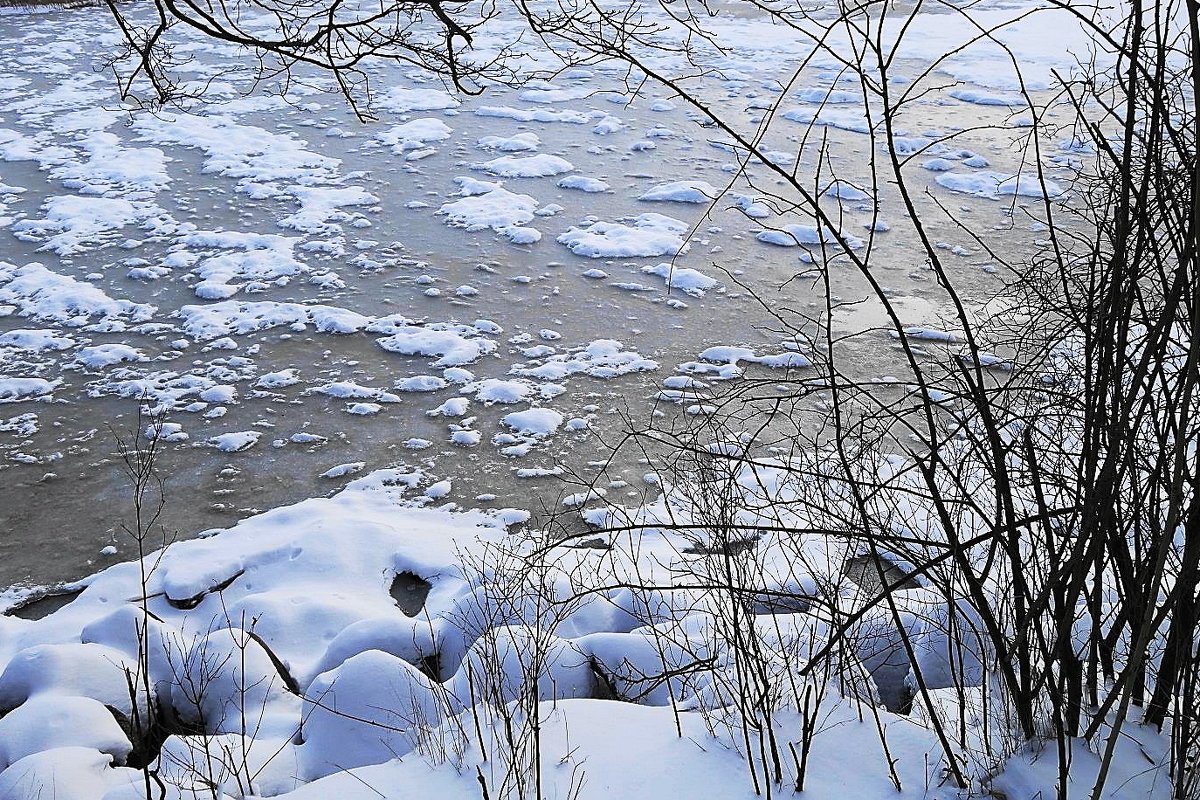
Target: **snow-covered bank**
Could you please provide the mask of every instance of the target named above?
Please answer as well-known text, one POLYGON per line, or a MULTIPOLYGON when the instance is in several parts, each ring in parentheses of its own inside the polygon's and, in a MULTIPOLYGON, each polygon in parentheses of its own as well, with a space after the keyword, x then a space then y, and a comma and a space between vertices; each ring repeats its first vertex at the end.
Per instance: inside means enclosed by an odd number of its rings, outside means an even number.
MULTIPOLYGON (((885 710, 863 667, 885 628, 865 628, 845 640, 855 649, 820 659, 830 628, 804 607, 833 579, 849 599, 857 590, 839 577, 839 546, 821 536, 804 539, 805 564, 829 564, 830 573, 798 572, 795 545, 782 538, 758 542, 766 570, 756 584, 774 599, 752 617, 760 660, 748 662, 730 625, 729 599, 708 575, 715 556, 684 547, 684 532, 654 527, 685 512, 662 504, 638 510, 602 506, 584 514, 591 519, 637 518, 647 529, 582 543, 576 538, 538 554, 539 536, 509 531, 528 517, 523 512, 463 513, 435 507, 446 490, 419 473, 384 469, 353 481, 337 495, 274 510, 147 556, 145 584, 136 562, 117 564, 88 579, 79 597, 38 621, 0 615, 0 798, 22 800, 52 791, 59 800, 143 798, 146 751, 168 798, 274 796, 300 798, 478 797, 483 785, 494 798, 540 781, 542 797, 650 799, 668 796, 755 797, 750 769, 743 722, 766 726, 795 755, 780 769, 785 794, 804 758, 805 796, 963 798, 945 779, 937 737, 918 712, 906 718, 885 710), (754 690, 743 671, 755 663, 771 686, 760 707, 740 705, 754 690), (141 740, 129 720, 150 718, 166 739, 141 740)), ((1109 798, 1165 796, 1165 786, 1144 758, 1161 758, 1162 738, 1132 729, 1117 758, 1109 798)), ((1048 790, 1050 752, 1018 752, 992 786, 1020 798, 1048 790)), ((913 617, 912 636, 934 675, 939 629, 913 617)), ((927 618, 931 596, 918 588, 895 593, 898 602, 927 618)), ((1082 746, 1075 755, 1079 790, 1089 786, 1095 768, 1082 746)), ((752 746, 749 761, 764 766, 752 746)))

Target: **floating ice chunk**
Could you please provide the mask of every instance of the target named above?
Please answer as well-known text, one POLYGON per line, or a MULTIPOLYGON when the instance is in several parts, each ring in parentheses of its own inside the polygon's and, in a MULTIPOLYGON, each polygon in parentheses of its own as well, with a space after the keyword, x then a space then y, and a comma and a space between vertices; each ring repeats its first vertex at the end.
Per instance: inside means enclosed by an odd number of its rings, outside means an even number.
POLYGON ((949 91, 950 96, 959 100, 977 105, 992 106, 999 106, 1013 108, 1028 107, 1028 101, 1022 96, 1015 94, 1003 94, 990 91, 965 88, 959 88, 949 91))
POLYGON ((718 196, 719 191, 710 184, 704 181, 693 179, 658 184, 640 196, 638 200, 647 201, 666 201, 703 204, 709 202, 718 196))
POLYGON ((575 508, 580 506, 591 500, 602 500, 607 494, 607 490, 600 487, 596 487, 583 492, 576 493, 568 495, 562 499, 562 506, 569 508, 575 508))
POLYGON ((482 106, 475 110, 475 115, 487 117, 507 118, 525 122, 557 122, 573 124, 585 124, 594 119, 592 115, 570 110, 557 110, 539 109, 529 110, 500 106, 482 106))
POLYGON ((473 394, 476 399, 487 405, 491 405, 495 403, 515 403, 528 400, 535 391, 534 385, 525 380, 508 380, 489 378, 466 385, 462 388, 462 392, 473 394))
POLYGON ((453 398, 449 398, 436 408, 425 412, 429 416, 461 417, 465 414, 469 406, 469 399, 464 397, 457 397, 453 398))
POLYGON ((479 332, 493 335, 497 335, 503 333, 503 328, 497 323, 491 320, 485 319, 476 319, 472 326, 479 332))
POLYGON ((541 232, 531 227, 515 226, 499 228, 498 232, 504 235, 514 244, 531 244, 541 240, 542 236, 541 232))
POLYGON ((749 348, 733 346, 718 346, 706 349, 698 357, 704 361, 736 367, 740 362, 744 361, 774 368, 804 368, 812 365, 810 360, 800 353, 793 351, 789 351, 773 355, 759 355, 749 348))
POLYGON ((480 180, 470 176, 459 176, 454 179, 454 183, 458 184, 459 190, 455 193, 457 196, 468 197, 486 194, 494 190, 501 188, 501 183, 480 180))
POLYGON ((377 110, 391 112, 397 114, 405 114, 415 111, 430 111, 456 108, 460 103, 457 99, 447 92, 439 89, 423 88, 391 87, 379 93, 373 98, 372 107, 377 110))
POLYGON ((32 319, 53 321, 77 327, 93 322, 93 318, 101 318, 96 324, 107 330, 122 330, 127 322, 143 322, 151 318, 157 309, 152 305, 114 299, 92 284, 53 272, 40 264, 33 263, 20 267, 0 261, 0 303, 10 303, 16 306, 18 315, 32 319))
POLYGON ((337 223, 350 221, 354 219, 339 209, 349 206, 374 206, 380 201, 377 197, 358 187, 341 187, 293 185, 287 187, 287 192, 298 200, 301 206, 298 211, 279 220, 278 226, 313 234, 340 233, 342 229, 337 223))
POLYGON ((308 267, 294 258, 293 249, 299 239, 274 235, 207 231, 191 233, 179 238, 182 244, 193 247, 218 248, 243 251, 223 254, 204 259, 192 271, 202 279, 193 289, 198 296, 205 299, 225 299, 237 293, 249 282, 282 284, 291 276, 306 271, 308 267))
POLYGON ((597 193, 610 191, 611 187, 603 181, 596 178, 579 175, 573 175, 562 178, 557 182, 557 186, 561 188, 572 189, 590 193, 597 193))
POLYGON ((321 478, 334 479, 357 473, 366 467, 366 462, 350 462, 338 465, 329 469, 320 475, 321 478))
POLYGON ((576 87, 568 89, 527 89, 518 93, 518 98, 522 101, 539 104, 551 104, 587 98, 594 94, 595 90, 585 87, 576 87))
POLYGON ((50 171, 52 177, 71 187, 81 185, 86 193, 99 195, 131 193, 136 191, 155 192, 163 190, 170 184, 171 178, 167 171, 168 159, 160 149, 125 147, 116 135, 100 130, 91 130, 77 143, 88 157, 83 161, 69 160, 54 166, 50 171))
POLYGON ((69 337, 59 335, 57 331, 46 329, 14 329, 0 335, 0 348, 9 348, 31 352, 41 352, 47 350, 60 351, 70 348, 75 344, 75 340, 69 337))
POLYGON ((609 135, 625 128, 623 121, 614 116, 609 115, 604 117, 593 127, 592 132, 598 135, 609 135))
POLYGON ((557 241, 565 245, 578 255, 594 258, 644 257, 677 255, 687 250, 683 237, 689 226, 680 220, 654 213, 648 213, 637 216, 631 226, 599 221, 583 227, 573 227, 558 237, 557 241))
POLYGON ((813 87, 805 87, 792 92, 800 101, 820 105, 839 105, 857 103, 861 103, 863 98, 861 93, 842 90, 813 87))
POLYGON ((739 194, 732 195, 733 203, 733 207, 739 209, 748 217, 752 219, 760 219, 768 217, 772 213, 770 207, 764 202, 759 199, 752 196, 739 194))
POLYGON ((893 136, 890 141, 890 147, 897 155, 904 156, 913 155, 931 146, 934 140, 932 138, 920 136, 893 136))
POLYGON ((394 383, 396 390, 404 392, 428 392, 437 391, 445 388, 449 385, 448 381, 440 377, 425 375, 407 377, 394 383))
POLYGON ((385 390, 363 386, 351 381, 335 381, 313 389, 312 391, 321 394, 340 399, 368 399, 383 403, 395 403, 400 402, 400 397, 385 390))
POLYGON ((871 200, 872 198, 870 194, 854 184, 846 181, 836 180, 827 184, 822 190, 821 195, 829 197, 834 197, 842 201, 847 201, 851 202, 871 200))
POLYGON ((230 300, 206 305, 184 305, 172 315, 182 318, 184 331, 193 338, 209 341, 235 334, 246 334, 285 325, 302 331, 310 323, 319 331, 329 333, 349 333, 361 330, 371 322, 370 318, 349 310, 331 306, 273 302, 242 302, 230 300))
POLYGON ((438 356, 432 364, 439 367, 459 366, 473 362, 496 350, 496 342, 480 336, 478 330, 472 327, 447 323, 433 323, 422 326, 410 325, 408 321, 394 322, 384 319, 371 324, 369 330, 389 334, 376 340, 377 345, 387 351, 409 355, 438 356))
POLYGON ((189 435, 183 431, 181 423, 159 422, 154 424, 149 425, 144 432, 147 440, 156 440, 168 442, 179 442, 189 440, 189 435))
POLYGON ((513 474, 520 479, 525 479, 545 477, 555 477, 563 474, 564 470, 560 467, 548 468, 538 468, 518 468, 514 469, 513 474))
POLYGON ((701 381, 693 377, 685 375, 672 375, 663 380, 663 385, 668 388, 675 389, 705 389, 708 385, 701 381))
POLYGON ((261 389, 270 389, 281 388, 293 385, 299 382, 298 370, 294 368, 290 368, 279 371, 265 374, 259 377, 255 383, 255 387, 261 389))
POLYGON ((391 147, 394 154, 401 155, 426 147, 429 143, 444 141, 451 136, 453 130, 441 120, 429 118, 420 118, 395 126, 380 134, 378 138, 385 145, 391 147))
POLYGON ((0 403, 10 403, 36 399, 46 399, 61 383, 60 379, 51 380, 29 377, 14 377, 0 376, 0 403))
POLYGON ((575 165, 560 157, 547 154, 539 154, 526 157, 504 156, 485 162, 472 165, 472 169, 480 170, 499 177, 516 178, 545 177, 561 174, 573 170, 575 165))
MULTIPOLYGON (((932 328, 915 327, 907 327, 903 329, 903 335, 908 338, 949 343, 954 343, 960 341, 960 337, 954 333, 932 328)), ((900 334, 894 331, 890 331, 891 338, 900 338, 900 334)))
MULTIPOLYGON (((829 228, 798 224, 787 224, 779 228, 760 231, 756 236, 758 241, 783 247, 824 245, 834 247, 839 247, 838 237, 829 228)), ((866 242, 856 237, 843 232, 839 235, 848 248, 854 250, 864 247, 866 242)))
POLYGON ((541 144, 540 138, 534 132, 522 132, 509 137, 493 136, 486 136, 477 140, 476 145, 479 149, 490 150, 497 150, 503 152, 519 152, 536 150, 541 144))
POLYGON ((871 125, 865 114, 856 110, 845 109, 834 106, 824 107, 804 107, 785 111, 780 115, 784 118, 799 123, 807 125, 832 127, 856 133, 867 134, 871 133, 871 125))
POLYGON ((663 278, 669 288, 678 289, 693 297, 703 297, 706 291, 716 288, 719 284, 717 280, 694 269, 679 267, 666 262, 653 266, 646 266, 641 269, 643 273, 656 275, 663 278))
POLYGON ((545 408, 533 408, 505 415, 502 420, 505 425, 513 429, 520 435, 538 438, 549 436, 558 430, 563 423, 564 419, 563 415, 551 409, 545 408))
POLYGON ((50 197, 43 205, 44 217, 39 220, 28 219, 19 221, 10 227, 18 238, 29 241, 45 240, 39 250, 53 250, 61 256, 68 256, 82 252, 89 247, 112 240, 123 227, 143 221, 151 212, 144 203, 140 207, 122 198, 71 196, 50 197))
POLYGON ((969 354, 962 354, 958 356, 959 360, 970 366, 978 365, 984 368, 1001 370, 1002 371, 1010 371, 1015 368, 1014 363, 1010 360, 1005 359, 994 354, 980 351, 977 359, 972 358, 969 354))
POLYGON ((144 362, 150 359, 136 348, 123 344, 111 343, 82 348, 76 355, 74 364, 80 367, 88 369, 99 369, 123 362, 144 362))
POLYGON ((308 151, 304 142, 292 135, 274 134, 260 127, 238 124, 226 117, 176 113, 169 115, 138 115, 131 126, 144 139, 163 144, 172 144, 199 148, 206 153, 205 172, 221 174, 239 180, 238 189, 254 197, 287 197, 287 192, 278 187, 279 182, 287 181, 297 185, 314 186, 339 180, 337 173, 338 159, 308 151))
POLYGON ((467 429, 453 430, 450 437, 451 443, 461 446, 468 447, 472 447, 476 446, 480 443, 482 436, 481 432, 467 429))
POLYGON ((350 403, 345 410, 350 414, 360 416, 365 416, 377 414, 382 410, 383 406, 378 403, 362 402, 350 403))
POLYGON ((1047 179, 1040 180, 1036 175, 1023 174, 1014 176, 990 171, 982 171, 973 173, 945 172, 934 178, 938 184, 950 190, 988 199, 997 199, 1002 195, 1041 198, 1046 197, 1055 198, 1063 194, 1063 190, 1054 182, 1047 179))
POLYGON ((241 452, 254 446, 259 440, 262 434, 258 431, 243 431, 241 432, 232 432, 215 436, 207 440, 208 445, 224 452, 241 452))
POLYGON ((517 365, 510 370, 511 374, 542 380, 559 380, 577 374, 586 374, 592 377, 605 379, 640 371, 650 371, 658 369, 658 363, 632 351, 625 351, 621 342, 609 339, 600 339, 566 353, 548 357, 540 364, 531 366, 517 365))
POLYGON ((33 436, 40 428, 37 415, 33 413, 26 413, 5 419, 0 417, 0 432, 6 432, 11 433, 20 438, 27 438, 33 436))
POLYGON ((707 395, 690 390, 668 389, 662 389, 654 395, 654 400, 679 404, 690 403, 694 403, 699 400, 707 399, 707 395))
POLYGON ((536 199, 528 195, 513 193, 495 184, 459 178, 465 196, 459 200, 443 204, 436 213, 447 217, 447 225, 473 231, 490 228, 502 233, 514 231, 534 230, 520 227, 534 219, 535 212, 539 205, 536 199), (477 191, 486 186, 486 191, 477 191))

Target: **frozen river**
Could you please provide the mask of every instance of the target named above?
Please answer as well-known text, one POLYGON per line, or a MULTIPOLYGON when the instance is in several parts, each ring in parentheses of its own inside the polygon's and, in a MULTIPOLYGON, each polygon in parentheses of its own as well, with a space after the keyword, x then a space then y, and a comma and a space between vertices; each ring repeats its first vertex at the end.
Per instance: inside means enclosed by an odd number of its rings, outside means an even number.
MULTIPOLYGON (((188 76, 206 90, 204 102, 154 113, 123 108, 101 63, 117 39, 103 9, 78 9, 47 14, 0 16, 0 554, 0 586, 46 584, 78 578, 134 552, 121 527, 132 511, 115 444, 139 425, 139 408, 166 415, 160 464, 168 488, 164 527, 183 539, 265 509, 334 491, 357 472, 393 465, 422 468, 429 477, 428 503, 538 511, 557 507, 573 473, 590 478, 620 432, 667 418, 702 417, 727 379, 794 375, 804 367, 804 347, 762 308, 821 315, 825 293, 805 273, 810 252, 781 226, 795 222, 760 200, 775 184, 761 165, 746 168, 685 101, 649 86, 631 95, 619 65, 576 68, 520 89, 491 86, 479 97, 453 96, 428 78, 399 67, 373 67, 374 120, 361 122, 322 75, 296 85, 287 100, 228 68, 246 57, 225 46, 195 41, 188 76)), ((752 130, 775 108, 764 142, 780 162, 794 160, 814 116, 831 146, 828 166, 846 182, 867 180, 873 152, 851 85, 823 109, 815 94, 837 86, 837 63, 816 57, 792 80, 808 46, 762 35, 750 19, 727 22, 743 41, 694 84, 739 129, 752 130)), ((944 162, 922 169, 934 196, 993 226, 1008 224, 1012 196, 981 190, 1019 169, 1008 90, 978 58, 920 105, 909 132, 919 147, 952 130, 990 124, 928 154, 944 162)), ((869 241, 883 285, 911 324, 939 326, 943 300, 884 186, 877 202, 847 185, 826 199, 844 215, 844 231, 869 241)), ((981 303, 1002 285, 990 257, 948 222, 944 243, 969 299, 981 303)), ((866 377, 886 377, 893 343, 880 329, 843 345, 866 377)), ((614 499, 647 493, 646 466, 631 458, 611 464, 602 482, 614 499)), ((851 305, 834 315, 837 331, 866 331, 883 321, 877 309, 851 305)), ((846 266, 831 269, 832 295, 848 302, 866 295, 859 278, 846 266)), ((1031 235, 1018 225, 1012 245, 1025 246, 1031 235)))

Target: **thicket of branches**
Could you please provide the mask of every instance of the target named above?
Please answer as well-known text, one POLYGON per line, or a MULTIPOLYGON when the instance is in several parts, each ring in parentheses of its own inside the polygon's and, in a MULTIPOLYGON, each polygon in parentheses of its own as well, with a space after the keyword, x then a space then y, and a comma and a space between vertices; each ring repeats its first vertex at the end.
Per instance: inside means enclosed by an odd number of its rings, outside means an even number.
MULTIPOLYGON (((899 11, 880 3, 840 3, 816 12, 755 3, 756 11, 813 39, 815 58, 834 58, 863 95, 873 149, 863 190, 901 206, 908 218, 888 236, 910 236, 951 312, 950 337, 933 344, 912 336, 877 270, 875 233, 859 249, 843 231, 842 207, 821 194, 837 174, 834 145, 820 126, 809 128, 792 167, 772 161, 765 145, 772 121, 744 130, 694 88, 693 76, 655 66, 660 49, 697 57, 721 44, 704 25, 712 9, 696 1, 669 3, 644 16, 636 5, 402 2, 373 5, 155 1, 155 15, 113 4, 129 42, 125 89, 132 93, 147 79, 157 102, 172 99, 170 32, 175 24, 257 50, 267 71, 307 64, 331 70, 350 99, 362 99, 361 65, 372 57, 418 64, 469 90, 518 76, 507 68, 516 48, 477 61, 470 50, 475 31, 497 20, 523 19, 526 33, 563 54, 565 63, 614 58, 688 102, 742 158, 746 179, 787 219, 821 230, 806 279, 825 300, 818 315, 764 306, 764 322, 807 346, 813 365, 783 380, 741 380, 704 422, 635 432, 622 444, 658 457, 678 502, 678 518, 608 520, 613 564, 646 526, 684 531, 693 543, 691 585, 708 591, 728 682, 707 688, 707 708, 738 732, 757 790, 803 786, 805 747, 776 741, 771 714, 792 705, 810 722, 827 686, 855 695, 858 677, 843 656, 847 650, 876 673, 895 672, 890 704, 924 718, 942 745, 947 780, 968 788, 1028 741, 1051 741, 1059 761, 1059 797, 1066 797, 1073 741, 1084 740, 1102 756, 1092 793, 1098 798, 1119 739, 1136 722, 1169 732, 1175 797, 1200 797, 1197 626, 1200 607, 1200 466, 1200 355, 1200 177, 1196 169, 1200 119, 1200 3, 1127 3, 1119 14, 1059 1, 1092 35, 1097 51, 1051 93, 1023 89, 1022 181, 1035 201, 1011 204, 1012 229, 983 230, 939 204, 913 172, 932 149, 955 138, 905 148, 899 132, 906 114, 933 86, 938 62, 912 81, 892 82, 897 53, 922 7, 899 11), (902 377, 897 385, 863 380, 846 349, 856 336, 835 331, 834 271, 853 270, 894 336, 902 377), (966 296, 937 233, 948 228, 970 238, 1010 279, 986 319, 966 296), (808 612, 822 628, 803 635, 762 629, 761 611, 789 604, 808 612), (1061 193, 1045 175, 1048 146, 1065 137, 1075 160, 1072 182, 1061 193), (813 534, 843 543, 848 565, 813 565, 802 542, 813 534), (1036 226, 1037 239, 1027 256, 1011 257, 1013 238, 1036 226), (912 636, 914 617, 941 634, 935 647, 912 636), (1054 128, 1049 111, 1066 108, 1072 123, 1054 128), (780 561, 791 565, 792 575, 771 574, 780 561)), ((671 675, 622 678, 685 691, 689 673, 710 672, 718 659, 660 631, 679 663, 671 675)), ((529 548, 515 563, 541 575, 570 539, 529 548)), ((612 588, 594 574, 575 580, 575 597, 612 588)), ((997 32, 979 26, 974 40, 993 43, 997 32)))

